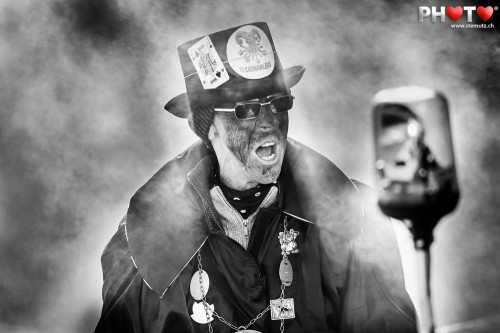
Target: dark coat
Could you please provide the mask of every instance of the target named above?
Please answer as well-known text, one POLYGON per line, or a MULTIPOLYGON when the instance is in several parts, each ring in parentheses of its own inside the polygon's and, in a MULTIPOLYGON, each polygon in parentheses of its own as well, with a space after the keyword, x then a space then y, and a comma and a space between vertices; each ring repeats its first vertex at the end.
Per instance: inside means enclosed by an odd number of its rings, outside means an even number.
MULTIPOLYGON (((210 287, 206 297, 221 317, 237 326, 245 325, 265 308, 271 299, 279 298, 281 284, 278 273, 281 257, 278 233, 283 230, 283 221, 286 215, 288 227, 300 231, 297 241, 299 253, 289 256, 294 272, 293 282, 285 291, 285 298, 294 298, 296 318, 285 320, 285 332, 416 332, 414 308, 405 290, 399 253, 394 233, 388 219, 380 217, 373 198, 366 186, 352 181, 326 158, 301 144, 289 139, 280 177, 278 203, 274 206, 261 210, 252 229, 247 251, 224 233, 219 217, 210 199, 211 177, 216 158, 200 141, 168 163, 133 196, 126 216, 103 253, 102 260, 104 278, 102 315, 95 332, 208 332, 208 325, 196 323, 191 317, 194 300, 190 292, 191 277, 198 272, 197 252, 201 251, 202 264, 209 277, 210 287)), ((279 332, 280 321, 272 321, 268 312, 248 328, 264 332, 279 332)), ((234 332, 216 318, 211 322, 215 332, 234 332)))

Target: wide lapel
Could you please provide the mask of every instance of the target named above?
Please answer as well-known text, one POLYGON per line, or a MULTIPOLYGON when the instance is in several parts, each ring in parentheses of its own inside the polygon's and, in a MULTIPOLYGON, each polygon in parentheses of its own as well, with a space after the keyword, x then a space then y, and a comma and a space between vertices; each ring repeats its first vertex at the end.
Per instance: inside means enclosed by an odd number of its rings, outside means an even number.
POLYGON ((132 255, 132 259, 139 270, 141 275, 150 288, 162 297, 167 289, 201 246, 208 236, 212 227, 211 223, 207 218, 205 210, 200 206, 198 196, 187 178, 187 174, 202 160, 212 153, 202 143, 197 143, 168 163, 159 171, 142 187, 135 194, 131 199, 127 217, 126 226, 127 238, 132 255))

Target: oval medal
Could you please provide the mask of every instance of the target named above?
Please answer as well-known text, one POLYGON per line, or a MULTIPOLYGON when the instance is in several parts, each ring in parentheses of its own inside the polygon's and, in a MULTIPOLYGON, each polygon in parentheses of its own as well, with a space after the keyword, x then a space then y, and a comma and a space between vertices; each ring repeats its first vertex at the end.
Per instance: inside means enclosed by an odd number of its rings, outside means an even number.
POLYGON ((290 286, 292 282, 293 278, 293 271, 292 266, 289 260, 285 258, 281 261, 279 269, 279 274, 281 282, 286 286, 290 286))
POLYGON ((261 333, 261 332, 253 330, 243 330, 239 331, 236 332, 240 333, 261 333))
POLYGON ((202 300, 203 296, 203 294, 206 295, 209 289, 209 278, 207 273, 203 270, 201 272, 201 278, 202 284, 200 284, 200 274, 198 270, 194 273, 190 283, 190 292, 193 298, 198 301, 202 300), (201 286, 203 286, 203 292, 203 293, 202 293, 201 286))

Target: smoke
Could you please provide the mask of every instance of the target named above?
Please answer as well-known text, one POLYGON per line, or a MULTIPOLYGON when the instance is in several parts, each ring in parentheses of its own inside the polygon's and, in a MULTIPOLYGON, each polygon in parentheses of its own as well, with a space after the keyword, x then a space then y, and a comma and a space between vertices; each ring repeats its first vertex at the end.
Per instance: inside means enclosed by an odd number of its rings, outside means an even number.
POLYGON ((2 102, 1 125, 2 225, 1 260, 3 264, 0 287, 2 297, 1 320, 11 332, 16 326, 66 332, 74 331, 74 321, 60 327, 50 328, 68 313, 77 320, 89 305, 93 307, 91 325, 95 324, 98 308, 100 271, 98 265, 99 255, 103 245, 126 208, 126 202, 132 192, 159 164, 166 145, 156 144, 163 129, 150 126, 161 113, 142 111, 156 109, 145 83, 149 53, 149 40, 142 35, 143 30, 135 22, 133 17, 110 2, 71 1, 67 2, 7 4, 2 7, 2 77, 1 98, 2 102), (103 230, 109 231, 99 238, 103 230), (91 259, 95 265, 86 264, 91 259))
POLYGON ((489 262, 496 262, 497 234, 498 177, 500 140, 496 134, 499 124, 500 25, 491 31, 480 29, 450 29, 448 24, 417 23, 418 5, 432 6, 436 3, 394 4, 387 2, 275 1, 179 1, 52 0, 48 1, 4 1, 0 7, 0 102, 0 186, 0 330, 16 332, 83 332, 92 330, 99 316, 101 277, 98 257, 126 210, 129 198, 157 169, 196 139, 185 122, 163 111, 163 104, 185 89, 175 46, 195 37, 248 22, 268 21, 282 63, 285 67, 300 64, 306 67, 304 78, 291 92, 296 96, 294 109, 290 113, 290 136, 303 142, 330 158, 351 176, 372 183, 372 149, 370 99, 379 89, 410 84, 422 85, 442 90, 449 100, 462 197, 459 209, 439 225, 436 231, 435 258, 436 316, 441 324, 482 316, 483 312, 500 308, 498 301, 491 299, 491 288, 497 288, 498 270, 489 262))

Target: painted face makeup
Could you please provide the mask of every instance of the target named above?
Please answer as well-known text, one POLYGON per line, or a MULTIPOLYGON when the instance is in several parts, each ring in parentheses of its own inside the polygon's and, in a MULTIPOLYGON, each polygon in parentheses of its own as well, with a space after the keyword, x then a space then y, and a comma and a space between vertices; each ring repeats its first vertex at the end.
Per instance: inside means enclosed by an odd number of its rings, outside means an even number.
MULTIPOLYGON (((217 152, 222 174, 225 167, 232 170, 243 169, 241 177, 248 177, 250 182, 266 184, 276 181, 280 173, 286 146, 288 126, 288 111, 277 113, 273 112, 271 104, 264 104, 257 118, 245 120, 237 119, 233 112, 216 112, 214 122, 220 136, 221 142, 227 149, 222 152, 217 152)), ((263 104, 281 95, 273 95, 260 100, 252 100, 252 102, 259 101, 263 104)))

